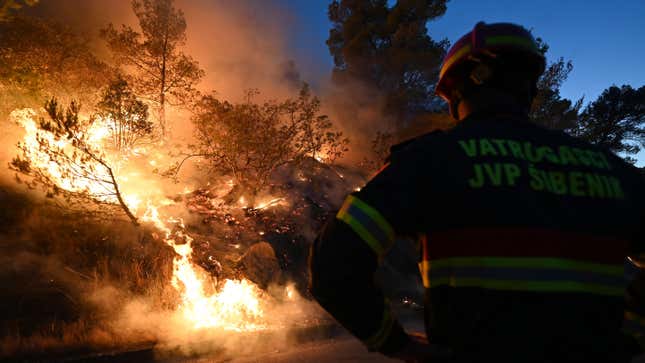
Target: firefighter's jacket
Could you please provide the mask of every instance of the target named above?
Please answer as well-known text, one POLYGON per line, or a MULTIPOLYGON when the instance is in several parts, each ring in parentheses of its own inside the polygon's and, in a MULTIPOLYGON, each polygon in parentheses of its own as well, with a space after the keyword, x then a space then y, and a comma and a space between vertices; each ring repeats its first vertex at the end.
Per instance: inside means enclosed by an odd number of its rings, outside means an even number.
POLYGON ((468 118, 449 131, 433 132, 393 148, 389 163, 362 189, 348 196, 341 208, 313 244, 310 257, 311 291, 324 308, 371 349, 391 354, 401 348, 408 339, 372 276, 376 267, 398 236, 412 236, 420 241, 422 249, 419 266, 426 291, 426 329, 430 342, 451 347, 460 361, 542 361, 614 361, 628 359, 621 354, 638 346, 624 336, 642 337, 645 332, 645 304, 633 293, 626 303, 625 294, 630 280, 624 272, 626 257, 640 255, 644 249, 644 182, 638 170, 611 153, 563 133, 544 129, 517 115, 480 115, 468 118))

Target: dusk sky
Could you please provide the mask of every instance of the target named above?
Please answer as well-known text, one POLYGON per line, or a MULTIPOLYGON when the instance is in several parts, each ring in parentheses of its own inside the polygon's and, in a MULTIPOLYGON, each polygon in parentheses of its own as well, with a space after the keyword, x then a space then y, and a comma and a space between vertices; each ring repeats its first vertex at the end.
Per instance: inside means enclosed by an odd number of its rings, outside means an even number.
MULTIPOLYGON (((645 0, 622 0, 614 2, 603 0, 544 0, 540 1, 510 0, 453 0, 448 2, 448 10, 444 16, 428 24, 429 34, 436 39, 446 38, 452 42, 471 29, 476 22, 513 22, 524 25, 549 44, 548 59, 553 60, 562 57, 573 62, 574 68, 570 76, 561 89, 562 96, 575 100, 584 96, 586 102, 594 100, 604 89, 614 84, 618 85, 629 84, 636 88, 645 85, 645 0)), ((298 31, 290 41, 305 76, 309 73, 319 73, 323 68, 331 69, 332 61, 325 44, 330 26, 327 16, 328 0, 277 0, 296 15, 298 31)), ((645 165, 645 153, 641 152, 638 158, 641 166, 645 165)))

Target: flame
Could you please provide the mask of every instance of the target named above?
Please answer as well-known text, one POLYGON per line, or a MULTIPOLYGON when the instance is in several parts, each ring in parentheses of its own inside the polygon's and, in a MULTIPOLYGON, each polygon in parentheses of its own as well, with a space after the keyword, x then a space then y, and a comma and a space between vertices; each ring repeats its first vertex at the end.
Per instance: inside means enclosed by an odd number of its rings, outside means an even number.
POLYGON ((296 294, 295 286, 291 284, 290 284, 286 286, 285 291, 285 292, 287 299, 292 300, 295 298, 296 294))
POLYGON ((268 208, 272 206, 286 204, 285 199, 286 198, 274 198, 260 203, 256 205, 253 209, 260 210, 268 208))
POLYGON ((172 247, 178 255, 173 262, 173 274, 171 282, 173 286, 182 293, 181 303, 177 311, 192 325, 194 329, 220 327, 226 330, 243 331, 253 331, 266 329, 266 325, 262 323, 263 312, 260 306, 260 298, 263 294, 260 289, 246 279, 240 280, 226 280, 219 292, 210 295, 205 292, 204 285, 204 279, 200 277, 200 269, 191 262, 192 246, 193 239, 183 232, 183 222, 179 219, 168 218, 165 223, 160 216, 157 208, 150 203, 141 220, 153 223, 160 230, 165 233, 164 241, 172 247), (181 229, 173 231, 168 224, 174 224, 181 229))
MULTIPOLYGON (((136 186, 147 186, 148 182, 141 172, 119 173, 125 170, 123 154, 106 155, 106 159, 113 165, 119 187, 123 182, 122 197, 132 212, 137 214, 143 222, 151 223, 164 234, 164 242, 173 248, 176 253, 173 263, 172 285, 180 294, 181 301, 176 311, 192 329, 215 328, 236 331, 255 331, 268 328, 263 322, 264 314, 261 305, 264 294, 258 287, 248 280, 227 280, 222 283, 220 289, 213 292, 207 292, 208 274, 191 260, 193 238, 186 233, 182 219, 161 216, 157 207, 175 203, 169 199, 149 194, 149 190, 136 192, 136 186), (146 208, 141 216, 137 212, 145 202, 146 208)), ((10 116, 26 131, 21 144, 33 168, 37 168, 48 175, 59 187, 72 192, 88 191, 93 198, 106 202, 117 203, 115 196, 110 194, 110 187, 95 178, 89 178, 77 172, 70 173, 54 162, 40 148, 38 140, 44 138, 49 144, 73 153, 72 147, 66 139, 59 139, 49 132, 40 129, 34 120, 37 113, 29 109, 13 111, 10 116)), ((100 150, 110 134, 108 123, 96 122, 88 132, 88 141, 100 150)), ((97 163, 93 166, 101 177, 107 177, 107 168, 97 163)), ((186 188, 183 193, 190 193, 192 189, 186 188)))
MULTIPOLYGON (((79 156, 74 153, 72 143, 67 138, 58 138, 54 134, 40 129, 36 121, 36 112, 31 109, 22 109, 11 112, 10 117, 25 130, 25 135, 22 140, 21 144, 32 167, 40 170, 45 174, 60 188, 72 192, 86 192, 95 199, 103 202, 118 203, 114 188, 111 184, 109 170, 97 161, 91 160, 82 163, 79 156), (76 163, 64 166, 60 165, 53 161, 45 151, 41 149, 39 140, 44 140, 47 144, 60 149, 72 158, 76 163), (90 175, 80 164, 90 167, 94 170, 90 175)), ((106 122, 99 121, 92 124, 87 131, 87 140, 94 146, 101 146, 109 135, 109 129, 106 122)), ((123 198, 130 209, 136 210, 141 201, 140 197, 123 193, 123 198)), ((123 165, 122 161, 118 157, 111 155, 105 155, 105 158, 117 173, 123 165)), ((138 175, 117 174, 116 178, 118 184, 126 183, 130 178, 138 175)))

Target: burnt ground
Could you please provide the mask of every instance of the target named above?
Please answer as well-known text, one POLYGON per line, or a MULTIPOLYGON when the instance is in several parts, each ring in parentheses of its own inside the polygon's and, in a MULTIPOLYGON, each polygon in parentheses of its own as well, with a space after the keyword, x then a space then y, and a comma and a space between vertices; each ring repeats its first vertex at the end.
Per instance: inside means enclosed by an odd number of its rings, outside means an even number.
MULTIPOLYGON (((375 353, 368 352, 361 342, 331 320, 317 326, 305 327, 289 330, 286 342, 281 338, 276 340, 274 335, 283 333, 262 332, 258 333, 230 333, 240 335, 236 338, 240 341, 255 341, 253 351, 242 352, 230 347, 217 347, 217 343, 210 343, 209 349, 198 352, 186 353, 187 346, 178 346, 170 349, 166 346, 135 346, 124 349, 118 349, 106 350, 100 353, 67 355, 59 357, 66 362, 130 362, 153 363, 185 363, 228 362, 337 362, 341 361, 354 362, 392 362, 396 361, 375 353)), ((395 307, 401 320, 408 331, 419 333, 423 332, 422 311, 411 309, 405 306, 399 305, 395 307)), ((198 345, 205 342, 194 341, 190 345, 198 345)))
MULTIPOLYGON (((153 301, 157 309, 170 309, 177 304, 177 294, 170 285, 173 251, 162 242, 159 232, 148 226, 136 227, 121 219, 103 219, 68 212, 13 185, 0 186, 0 200, 7 208, 0 210, 0 335, 0 359, 55 360, 104 352, 137 351, 155 344, 155 336, 122 337, 101 323, 118 314, 120 308, 128 298, 141 297, 153 301), (96 304, 94 293, 107 285, 111 288, 107 304, 96 304)), ((363 177, 341 168, 333 168, 313 161, 311 166, 297 170, 285 168, 277 174, 271 184, 258 198, 270 197, 281 199, 275 205, 262 209, 244 208, 226 201, 221 188, 212 187, 199 189, 189 194, 169 197, 177 202, 173 208, 182 209, 186 232, 193 237, 193 260, 217 280, 246 277, 265 289, 270 285, 294 284, 301 295, 307 298, 307 257, 310 244, 325 220, 337 210, 345 196, 362 183, 363 177)), ((416 252, 411 244, 403 243, 391 254, 379 275, 393 300, 413 309, 419 308, 421 296, 416 267, 416 252)), ((330 321, 313 319, 303 325, 328 325, 330 321)), ((294 331, 306 329, 300 325, 294 331)))

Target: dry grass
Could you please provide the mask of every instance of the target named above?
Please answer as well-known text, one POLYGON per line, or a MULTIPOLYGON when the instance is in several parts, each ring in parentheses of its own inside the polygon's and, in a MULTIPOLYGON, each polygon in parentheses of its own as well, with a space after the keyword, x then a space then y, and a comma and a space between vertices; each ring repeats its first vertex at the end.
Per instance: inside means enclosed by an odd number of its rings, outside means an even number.
POLYGON ((151 339, 146 336, 126 337, 112 329, 109 323, 126 301, 139 297, 156 303, 155 308, 165 309, 176 304, 176 296, 168 284, 172 271, 173 251, 162 242, 154 239, 150 230, 134 226, 127 222, 115 220, 98 220, 81 215, 72 217, 51 206, 21 193, 0 187, 0 201, 5 207, 0 210, 0 348, 0 357, 51 355, 62 352, 83 351, 126 345, 151 339))
POLYGON ((139 335, 134 340, 132 336, 125 336, 107 327, 99 327, 96 323, 85 320, 70 323, 58 322, 52 322, 46 327, 39 331, 28 336, 24 336, 17 332, 5 335, 0 342, 0 358, 9 357, 25 359, 46 357, 52 359, 58 356, 62 357, 103 351, 117 348, 126 350, 137 345, 154 343, 154 337, 139 335))

